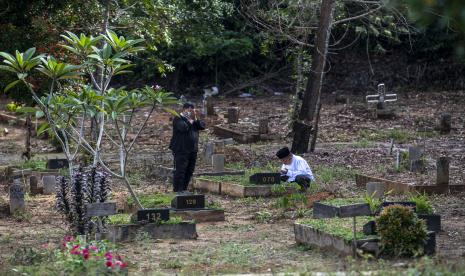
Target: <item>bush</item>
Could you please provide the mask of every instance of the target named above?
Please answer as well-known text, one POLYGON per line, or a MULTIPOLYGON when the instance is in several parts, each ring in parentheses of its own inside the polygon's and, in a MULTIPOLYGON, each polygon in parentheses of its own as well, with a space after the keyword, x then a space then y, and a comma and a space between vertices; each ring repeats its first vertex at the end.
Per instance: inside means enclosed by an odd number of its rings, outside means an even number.
POLYGON ((427 238, 427 232, 425 222, 419 219, 416 215, 410 208, 399 205, 392 205, 384 208, 380 215, 376 220, 377 231, 380 237, 381 251, 386 255, 399 257, 402 256, 415 256, 422 255, 427 238))

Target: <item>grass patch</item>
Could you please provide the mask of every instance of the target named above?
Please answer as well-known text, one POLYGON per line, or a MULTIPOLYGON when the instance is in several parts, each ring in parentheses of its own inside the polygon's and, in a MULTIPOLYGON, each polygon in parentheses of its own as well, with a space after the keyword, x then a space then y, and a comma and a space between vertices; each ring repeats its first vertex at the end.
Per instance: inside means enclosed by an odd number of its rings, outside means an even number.
POLYGON ((373 141, 371 141, 365 138, 362 138, 358 140, 352 145, 356 148, 372 148, 374 145, 373 141))
POLYGON ((362 139, 364 139, 368 141, 384 141, 392 139, 394 139, 395 143, 405 143, 412 139, 412 135, 408 132, 404 130, 400 129, 380 130, 366 130, 366 129, 358 132, 358 136, 362 139))
POLYGON ((366 201, 362 198, 336 198, 332 199, 319 202, 321 203, 337 207, 354 204, 362 203, 366 203, 366 201))
MULTIPOLYGON (((353 238, 353 218, 328 218, 326 219, 302 219, 297 221, 298 223, 310 226, 315 229, 335 236, 340 237, 347 241, 351 241, 353 238)), ((359 239, 368 238, 368 236, 363 233, 363 225, 374 218, 370 216, 362 216, 357 218, 357 225, 356 238, 359 239)))
POLYGON ((320 166, 315 168, 314 173, 316 180, 317 183, 321 183, 326 184, 335 182, 340 181, 344 181, 354 179, 356 174, 358 173, 358 171, 354 169, 341 166, 325 167, 327 166, 320 166))
POLYGON ((246 170, 244 175, 233 175, 211 176, 205 176, 197 177, 197 179, 201 179, 210 180, 221 182, 228 182, 238 184, 244 186, 253 186, 256 184, 250 183, 249 178, 252 175, 256 173, 271 172, 279 172, 279 168, 270 163, 269 162, 266 166, 262 167, 251 168, 246 170))
MULTIPOLYGON (((155 208, 170 207, 171 205, 171 200, 175 197, 174 193, 165 194, 155 193, 154 194, 150 194, 138 195, 138 197, 141 203, 144 208, 155 208)), ((128 197, 126 201, 129 207, 131 207, 135 206, 135 203, 133 198, 132 197, 128 197)))
POLYGON ((46 166, 46 160, 40 159, 33 160, 31 159, 32 160, 27 160, 23 163, 20 166, 21 169, 30 169, 34 171, 44 171, 47 169, 46 166))
MULTIPOLYGON (((131 218, 131 214, 117 214, 108 217, 108 224, 112 225, 127 224, 132 224, 131 218)), ((179 224, 183 222, 191 223, 195 223, 192 221, 183 221, 181 217, 177 216, 170 216, 170 219, 167 221, 159 221, 159 224, 164 225, 170 225, 179 224)))

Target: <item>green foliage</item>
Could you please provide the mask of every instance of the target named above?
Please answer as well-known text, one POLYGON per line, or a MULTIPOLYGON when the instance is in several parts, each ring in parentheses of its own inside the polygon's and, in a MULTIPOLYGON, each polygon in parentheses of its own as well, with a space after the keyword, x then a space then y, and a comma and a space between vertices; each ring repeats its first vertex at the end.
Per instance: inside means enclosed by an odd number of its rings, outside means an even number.
POLYGON ((417 256, 423 254, 424 246, 426 242, 427 236, 426 226, 424 221, 419 219, 416 215, 410 208, 399 205, 392 205, 384 208, 379 217, 376 218, 377 231, 380 237, 380 243, 382 251, 384 254, 397 257, 404 256, 417 256))
POLYGON ((131 223, 131 215, 129 214, 117 214, 109 216, 108 217, 108 224, 112 225, 129 224, 131 223))
POLYGON ((287 209, 292 208, 298 208, 306 205, 307 203, 307 198, 305 194, 297 193, 292 193, 294 194, 285 195, 277 198, 275 204, 273 205, 277 208, 287 209))
POLYGON ((316 180, 317 183, 328 184, 333 183, 338 181, 342 181, 349 180, 354 178, 357 171, 351 168, 344 166, 335 165, 335 166, 328 167, 324 166, 319 166, 314 168, 314 172, 316 180))
MULTIPOLYGON (((324 219, 301 219, 296 222, 298 223, 308 225, 315 229, 335 236, 340 237, 347 241, 353 241, 353 218, 326 218, 324 219)), ((373 217, 367 216, 357 217, 357 225, 362 225, 373 219, 373 217)), ((358 227, 356 231, 356 238, 359 239, 367 238, 368 236, 364 235, 361 227, 358 227)))
POLYGON ((379 207, 381 206, 382 202, 380 198, 375 198, 374 195, 376 192, 376 191, 371 195, 370 195, 367 193, 366 193, 364 198, 366 203, 369 205, 370 209, 372 214, 374 214, 379 207))
POLYGON ((408 200, 414 202, 416 205, 415 210, 416 208, 416 212, 420 214, 433 214, 433 208, 429 200, 427 195, 419 193, 415 195, 411 195, 408 200))
POLYGON ((271 187, 271 191, 273 195, 282 195, 288 193, 290 192, 288 191, 300 191, 301 189, 300 185, 299 185, 295 182, 283 182, 285 183, 275 184, 271 187))
POLYGON ((5 109, 6 107, 6 111, 12 112, 16 112, 21 106, 19 103, 11 102, 7 104, 6 103, 5 109))
MULTIPOLYGON (((174 196, 174 194, 173 193, 165 194, 157 193, 153 193, 155 194, 146 194, 140 195, 138 196, 139 200, 144 207, 145 208, 153 208, 168 207, 171 205, 171 201, 174 196)), ((134 206, 135 206, 135 203, 133 198, 132 197, 128 197, 126 201, 129 207, 134 206)))
POLYGON ((17 221, 20 222, 29 222, 31 220, 32 216, 32 214, 27 211, 23 211, 17 210, 12 214, 12 218, 17 221))
POLYGON ((404 130, 395 128, 396 129, 384 130, 366 130, 366 129, 359 131, 358 135, 359 137, 368 141, 384 141, 392 139, 397 143, 405 143, 409 141, 412 137, 410 133, 404 130))
POLYGON ((43 171, 47 169, 46 166, 46 161, 42 159, 30 159, 32 160, 27 160, 23 163, 20 165, 21 169, 30 169, 36 171, 43 171))
POLYGON ((265 211, 258 211, 260 212, 256 212, 253 217, 256 222, 261 223, 268 223, 272 222, 273 218, 273 216, 271 212, 265 211))

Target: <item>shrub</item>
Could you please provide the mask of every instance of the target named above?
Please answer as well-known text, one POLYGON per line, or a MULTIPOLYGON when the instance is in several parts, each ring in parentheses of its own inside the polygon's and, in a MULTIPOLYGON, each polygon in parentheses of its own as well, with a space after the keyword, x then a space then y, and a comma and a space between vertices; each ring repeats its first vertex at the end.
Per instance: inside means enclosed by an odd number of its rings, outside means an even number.
POLYGON ((416 215, 410 208, 399 205, 392 205, 384 208, 380 215, 376 220, 377 231, 380 237, 381 250, 386 255, 399 257, 400 256, 417 256, 423 254, 423 250, 427 239, 427 234, 425 222, 419 219, 416 215))
POLYGON ((418 195, 413 195, 409 197, 409 201, 411 201, 415 203, 416 205, 416 209, 417 213, 422 214, 431 214, 433 213, 433 209, 429 200, 426 194, 416 194, 418 195))

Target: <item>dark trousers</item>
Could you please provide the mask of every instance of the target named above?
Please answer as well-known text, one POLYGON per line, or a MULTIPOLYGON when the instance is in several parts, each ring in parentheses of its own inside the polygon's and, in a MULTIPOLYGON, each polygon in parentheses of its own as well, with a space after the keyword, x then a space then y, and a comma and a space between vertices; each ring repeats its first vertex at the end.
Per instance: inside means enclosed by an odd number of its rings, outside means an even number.
MULTIPOLYGON (((297 175, 294 181, 295 182, 300 186, 302 191, 306 191, 310 186, 311 179, 308 176, 304 175, 297 175)), ((284 175, 282 175, 281 178, 282 181, 287 181, 289 177, 290 176, 284 175)))
POLYGON ((173 184, 173 192, 181 192, 186 190, 193 174, 196 164, 197 152, 189 152, 191 153, 183 152, 173 153, 174 157, 174 161, 173 184))

